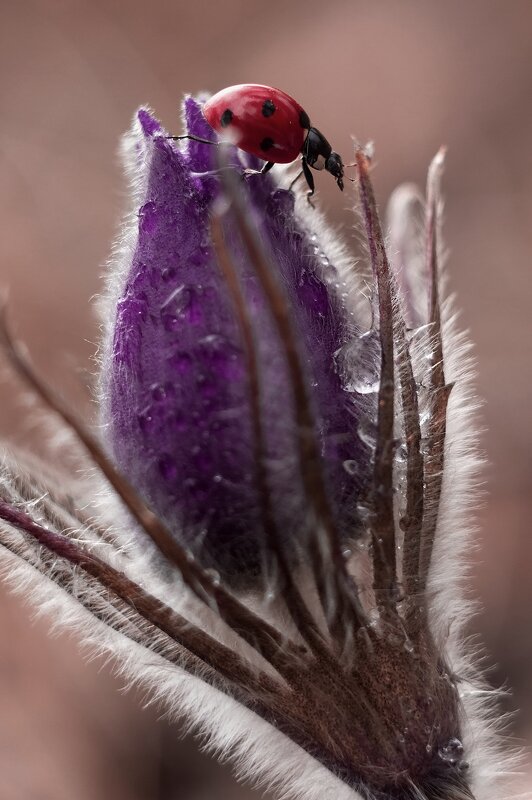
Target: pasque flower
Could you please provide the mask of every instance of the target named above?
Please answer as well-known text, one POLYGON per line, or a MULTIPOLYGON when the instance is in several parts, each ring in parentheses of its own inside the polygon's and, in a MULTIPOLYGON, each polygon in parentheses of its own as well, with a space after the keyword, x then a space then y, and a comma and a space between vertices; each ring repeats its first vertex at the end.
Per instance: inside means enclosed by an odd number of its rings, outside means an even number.
MULTIPOLYGON (((108 312, 109 333, 102 361, 103 419, 114 460, 169 527, 203 561, 230 573, 256 573, 264 553, 264 523, 256 475, 253 419, 245 349, 232 298, 211 240, 210 220, 222 187, 216 174, 217 148, 192 142, 185 152, 168 140, 147 111, 138 114, 138 157, 149 164, 134 250, 117 287, 119 299, 108 312)), ((357 435, 357 425, 369 401, 362 394, 346 393, 335 354, 358 332, 333 285, 340 279, 317 243, 317 236, 295 219, 293 193, 275 188, 268 176, 252 175, 240 190, 290 316, 288 321, 297 347, 319 448, 327 497, 343 540, 357 530, 357 504, 369 470, 368 448, 357 435)), ((237 271, 243 300, 252 317, 264 438, 264 458, 270 466, 266 478, 276 524, 294 551, 312 520, 297 460, 297 413, 283 344, 264 290, 229 213, 224 220, 225 245, 237 271)), ((185 107, 189 132, 197 137, 216 139, 195 100, 188 98, 185 107)), ((249 167, 232 152, 233 166, 249 167)))
MULTIPOLYGON (((124 145, 134 201, 111 260, 103 313, 100 389, 101 437, 94 436, 37 376, 3 322, 4 350, 21 376, 76 436, 106 480, 76 487, 55 484, 49 474, 6 460, 0 491, 0 536, 7 575, 14 587, 28 592, 63 624, 74 624, 95 647, 112 654, 128 676, 142 683, 174 713, 185 716, 222 756, 234 759, 241 776, 270 787, 277 796, 308 800, 368 798, 485 798, 497 795, 507 764, 498 748, 490 692, 483 686, 462 633, 469 612, 463 586, 469 535, 468 513, 477 469, 468 341, 458 332, 450 300, 442 299, 439 226, 442 153, 431 164, 425 208, 414 190, 402 187, 392 198, 387 253, 371 184, 368 154, 356 147, 356 179, 371 271, 353 265, 314 209, 268 176, 243 173, 259 166, 234 148, 220 156, 218 146, 192 142, 175 146, 149 111, 140 109, 124 145), (364 324, 358 291, 366 280, 371 320, 364 324), (422 236, 413 221, 421 211, 425 221, 422 236)), ((188 131, 202 138, 216 138, 201 116, 201 102, 189 98, 184 106, 188 131)))

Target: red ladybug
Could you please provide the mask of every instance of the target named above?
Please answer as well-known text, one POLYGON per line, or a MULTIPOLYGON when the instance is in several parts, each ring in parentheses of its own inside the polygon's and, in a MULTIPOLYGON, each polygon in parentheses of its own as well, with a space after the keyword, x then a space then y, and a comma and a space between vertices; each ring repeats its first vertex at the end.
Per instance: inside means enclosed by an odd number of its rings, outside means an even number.
MULTIPOLYGON (((293 161, 301 154, 302 169, 310 190, 309 197, 314 193, 314 180, 309 167, 318 170, 326 169, 335 177, 338 187, 343 190, 344 165, 340 156, 332 151, 332 147, 320 131, 312 126, 308 115, 294 99, 279 89, 257 84, 242 84, 223 89, 208 100, 203 107, 203 114, 213 129, 221 133, 227 133, 231 141, 241 149, 266 161, 260 173, 266 173, 277 163, 288 163, 293 161)), ((198 138, 191 136, 170 138, 198 138)))

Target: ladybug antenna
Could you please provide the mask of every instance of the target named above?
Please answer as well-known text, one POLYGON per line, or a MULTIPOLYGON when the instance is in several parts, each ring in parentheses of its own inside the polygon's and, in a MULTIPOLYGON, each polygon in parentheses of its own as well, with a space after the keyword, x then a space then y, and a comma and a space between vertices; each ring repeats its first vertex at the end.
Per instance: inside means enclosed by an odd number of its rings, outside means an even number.
MULTIPOLYGON (((349 164, 343 165, 345 169, 352 168, 356 168, 357 164, 355 163, 351 163, 353 164, 349 164)), ((345 176, 344 177, 351 182, 356 183, 358 179, 345 176)))

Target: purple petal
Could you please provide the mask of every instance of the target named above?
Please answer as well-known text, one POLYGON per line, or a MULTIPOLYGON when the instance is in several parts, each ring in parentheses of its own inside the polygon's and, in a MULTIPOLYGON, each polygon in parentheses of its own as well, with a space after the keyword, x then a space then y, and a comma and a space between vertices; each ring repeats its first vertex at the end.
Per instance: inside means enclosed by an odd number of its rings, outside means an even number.
MULTIPOLYGON (((109 444, 118 466, 175 533, 208 563, 228 572, 255 572, 260 566, 263 532, 254 473, 252 427, 244 351, 230 296, 215 258, 209 236, 209 214, 221 188, 216 176, 199 174, 215 168, 211 146, 190 141, 182 150, 157 134, 161 126, 145 111, 138 114, 144 135, 151 139, 146 195, 138 214, 138 242, 116 310, 112 351, 104 368, 104 418, 109 434, 109 444)), ((358 407, 343 389, 333 354, 347 342, 345 311, 322 277, 322 258, 317 240, 308 236, 295 221, 293 194, 276 188, 267 176, 253 176, 242 185, 265 248, 279 272, 298 337, 322 449, 325 478, 341 535, 354 534, 357 500, 368 471, 368 449, 356 435, 358 407)), ((288 542, 300 540, 307 526, 307 502, 302 487, 297 454, 291 387, 283 351, 261 288, 230 222, 226 223, 226 240, 239 274, 256 333, 270 485, 277 524, 288 542)), ((207 138, 213 136, 196 102, 189 98, 184 105, 189 132, 207 138)))

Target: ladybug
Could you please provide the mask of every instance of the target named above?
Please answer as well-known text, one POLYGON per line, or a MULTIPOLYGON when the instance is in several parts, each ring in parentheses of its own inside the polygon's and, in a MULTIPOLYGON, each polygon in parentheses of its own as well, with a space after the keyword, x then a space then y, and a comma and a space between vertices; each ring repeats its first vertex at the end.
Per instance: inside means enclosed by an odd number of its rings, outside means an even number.
MULTIPOLYGON (((260 84, 242 84, 225 88, 214 95, 203 105, 203 115, 214 130, 220 133, 227 133, 231 142, 246 152, 266 161, 260 173, 265 174, 277 163, 290 163, 301 155, 302 171, 309 187, 308 198, 314 194, 315 186, 310 167, 317 170, 325 169, 335 177, 338 187, 343 190, 344 166, 342 160, 319 130, 311 125, 309 116, 293 98, 281 90, 260 84)), ((171 137, 172 139, 187 138, 208 142, 193 136, 171 137)))

